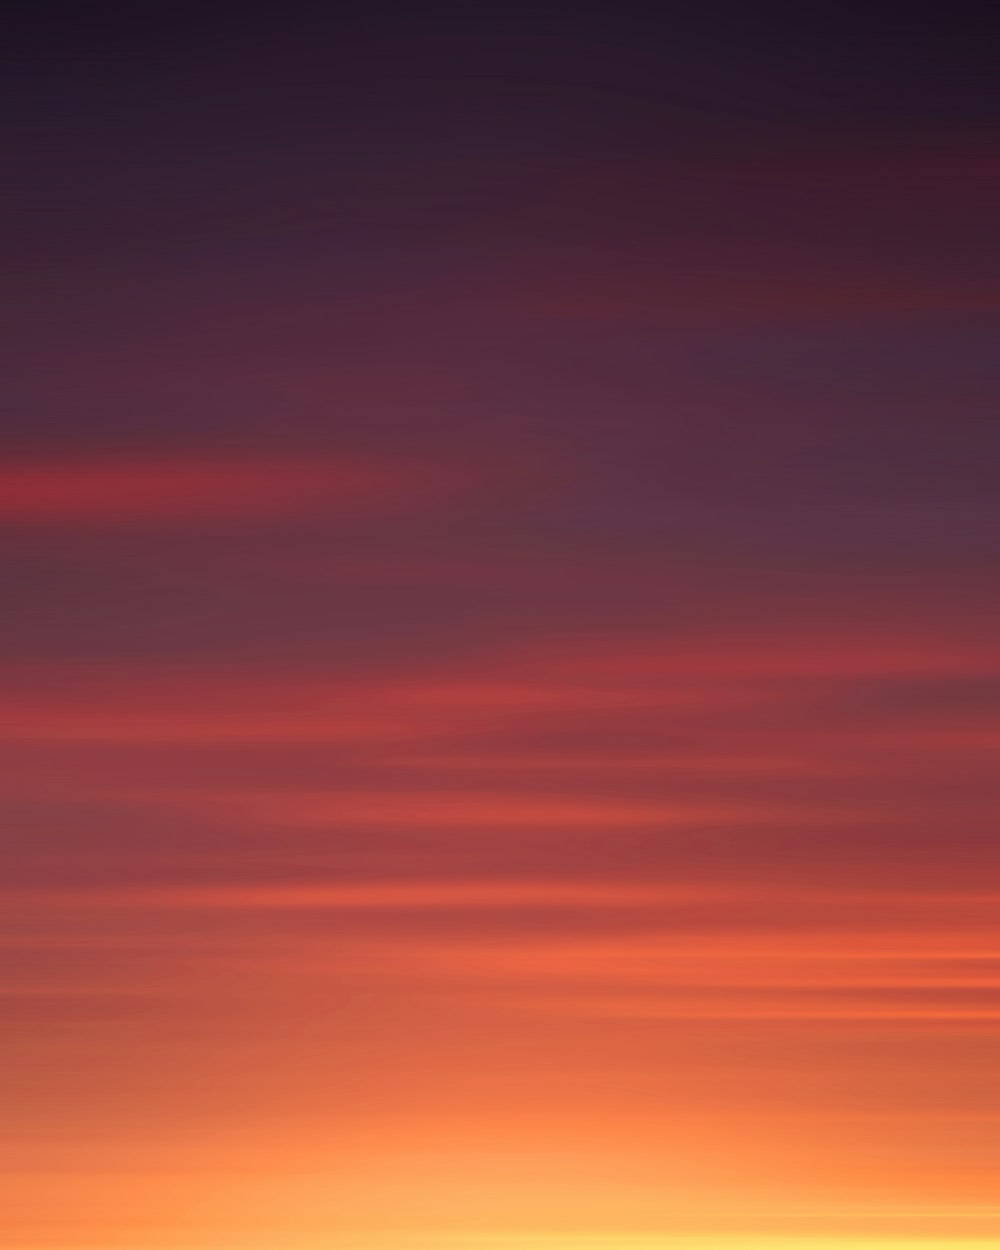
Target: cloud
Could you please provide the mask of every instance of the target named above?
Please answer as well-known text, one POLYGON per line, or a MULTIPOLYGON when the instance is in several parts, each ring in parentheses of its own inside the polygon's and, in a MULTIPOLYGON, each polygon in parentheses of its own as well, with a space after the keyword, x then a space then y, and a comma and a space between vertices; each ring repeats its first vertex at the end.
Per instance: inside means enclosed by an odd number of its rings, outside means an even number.
POLYGON ((278 456, 271 458, 164 455, 160 457, 64 460, 9 460, 0 467, 0 524, 41 525, 53 524, 196 523, 235 519, 248 520, 300 515, 359 515, 404 512, 423 507, 455 489, 463 477, 441 465, 385 459, 278 456))
POLYGON ((78 906, 254 911, 312 910, 379 911, 441 909, 474 910, 560 908, 622 908, 698 900, 718 894, 717 890, 688 886, 643 885, 569 880, 490 880, 364 881, 282 885, 271 884, 176 887, 135 887, 111 890, 98 888, 77 893, 40 890, 17 891, 17 897, 50 904, 71 901, 78 906))

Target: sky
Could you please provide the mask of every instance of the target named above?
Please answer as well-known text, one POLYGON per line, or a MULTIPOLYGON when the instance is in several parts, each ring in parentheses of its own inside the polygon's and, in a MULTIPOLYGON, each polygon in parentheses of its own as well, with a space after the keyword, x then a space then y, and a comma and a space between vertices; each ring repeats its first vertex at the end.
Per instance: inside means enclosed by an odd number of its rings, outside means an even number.
POLYGON ((807 6, 663 6, 654 18, 626 8, 272 6, 264 13, 39 5, 15 12, 5 36, 5 267, 11 289, 0 469, 1 1039, 5 1085, 0 1241, 9 1250, 983 1250, 1000 1242, 1000 968, 997 752, 1000 742, 997 264, 999 106, 982 31, 959 10, 919 19, 807 6))

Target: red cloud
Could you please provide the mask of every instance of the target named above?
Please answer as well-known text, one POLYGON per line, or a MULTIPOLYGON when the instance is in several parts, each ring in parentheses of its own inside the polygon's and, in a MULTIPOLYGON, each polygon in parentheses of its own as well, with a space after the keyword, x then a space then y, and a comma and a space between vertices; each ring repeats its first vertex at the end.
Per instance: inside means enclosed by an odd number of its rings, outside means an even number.
POLYGON ((455 482, 455 476, 436 464, 356 458, 222 458, 174 457, 47 462, 41 459, 0 465, 0 520, 33 523, 66 522, 99 523, 125 521, 149 522, 262 517, 301 513, 359 513, 403 510, 426 503, 455 482))

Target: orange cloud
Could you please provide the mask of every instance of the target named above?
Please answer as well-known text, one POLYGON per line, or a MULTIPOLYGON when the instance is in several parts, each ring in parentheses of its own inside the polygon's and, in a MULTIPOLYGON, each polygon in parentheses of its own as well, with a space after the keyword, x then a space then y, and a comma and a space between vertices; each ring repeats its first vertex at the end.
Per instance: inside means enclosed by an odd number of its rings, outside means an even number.
POLYGON ((241 813, 246 820, 261 819, 302 826, 324 826, 339 822, 369 826, 441 829, 461 828, 542 830, 546 829, 664 827, 733 822, 741 824, 796 820, 802 813, 779 806, 673 801, 634 802, 571 795, 487 793, 479 791, 411 792, 395 795, 382 792, 270 792, 247 789, 238 792, 198 794, 194 802, 241 813))
POLYGON ((282 886, 278 885, 163 888, 92 889, 70 896, 65 893, 21 890, 7 900, 12 904, 18 899, 50 904, 71 902, 92 907, 182 908, 261 911, 306 909, 363 910, 554 908, 616 908, 717 898, 719 890, 687 885, 673 887, 660 885, 610 884, 583 881, 503 880, 370 881, 282 886))

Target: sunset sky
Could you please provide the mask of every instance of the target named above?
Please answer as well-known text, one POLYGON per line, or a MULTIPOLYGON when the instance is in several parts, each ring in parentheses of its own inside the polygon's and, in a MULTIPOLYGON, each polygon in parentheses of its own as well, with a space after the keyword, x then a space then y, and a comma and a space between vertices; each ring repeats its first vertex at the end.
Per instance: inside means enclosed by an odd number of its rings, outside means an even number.
POLYGON ((661 6, 661 13, 523 6, 270 9, 269 16, 41 4, 6 28, 6 271, 12 292, 0 471, 3 1054, 0 1241, 5 1250, 982 1250, 1000 1245, 1000 630, 1000 374, 997 346, 1000 105, 982 32, 956 18, 898 27, 872 13, 773 5, 661 6))

